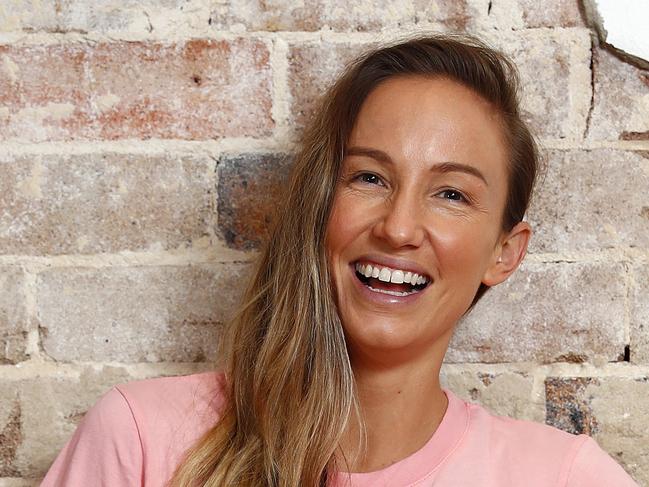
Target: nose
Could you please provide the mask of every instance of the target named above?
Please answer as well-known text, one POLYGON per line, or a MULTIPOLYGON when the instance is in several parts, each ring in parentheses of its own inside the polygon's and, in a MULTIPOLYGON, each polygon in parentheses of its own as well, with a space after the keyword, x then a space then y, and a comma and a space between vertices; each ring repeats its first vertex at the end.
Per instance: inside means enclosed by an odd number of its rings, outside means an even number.
POLYGON ((385 200, 385 205, 379 218, 373 228, 372 232, 374 236, 387 242, 394 248, 398 248, 410 246, 417 247, 421 245, 424 238, 424 231, 421 224, 420 217, 420 208, 414 195, 404 191, 394 193, 391 198, 385 200))

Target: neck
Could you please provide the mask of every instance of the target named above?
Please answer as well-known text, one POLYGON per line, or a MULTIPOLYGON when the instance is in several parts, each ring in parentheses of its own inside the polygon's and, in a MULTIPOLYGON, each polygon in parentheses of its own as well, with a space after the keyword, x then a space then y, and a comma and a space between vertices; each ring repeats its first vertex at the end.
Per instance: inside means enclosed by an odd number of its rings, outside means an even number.
POLYGON ((447 407, 447 399, 440 386, 439 375, 443 354, 438 353, 415 361, 405 362, 388 366, 384 364, 378 366, 366 362, 354 361, 353 365, 361 416, 366 432, 366 441, 363 449, 362 430, 357 418, 352 418, 341 443, 341 448, 347 463, 342 463, 340 468, 354 472, 366 472, 382 469, 412 454, 424 446, 439 426, 447 407))

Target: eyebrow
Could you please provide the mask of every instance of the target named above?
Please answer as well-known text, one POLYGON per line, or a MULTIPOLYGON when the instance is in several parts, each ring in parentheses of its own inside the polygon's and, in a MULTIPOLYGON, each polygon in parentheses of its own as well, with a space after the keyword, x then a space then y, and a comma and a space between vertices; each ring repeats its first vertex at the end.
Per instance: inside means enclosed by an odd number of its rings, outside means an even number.
MULTIPOLYGON (((431 169, 432 172, 444 173, 455 172, 460 172, 468 174, 478 178, 484 182, 484 184, 488 186, 488 182, 482 172, 473 166, 452 161, 446 161, 434 165, 431 169)), ((393 161, 388 154, 380 150, 357 146, 348 148, 345 151, 345 155, 354 156, 362 156, 372 158, 379 162, 390 165, 394 165, 393 161)))

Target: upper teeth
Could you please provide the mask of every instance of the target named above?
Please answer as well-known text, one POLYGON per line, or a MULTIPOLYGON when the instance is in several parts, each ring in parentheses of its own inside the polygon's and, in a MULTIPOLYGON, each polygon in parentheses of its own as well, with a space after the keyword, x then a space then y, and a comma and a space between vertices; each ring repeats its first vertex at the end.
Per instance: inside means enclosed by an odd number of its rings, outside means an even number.
POLYGON ((384 267, 380 267, 369 264, 364 264, 356 263, 355 267, 357 271, 366 277, 370 277, 377 278, 381 281, 395 283, 409 283, 413 285, 421 285, 428 282, 428 278, 412 272, 384 267))

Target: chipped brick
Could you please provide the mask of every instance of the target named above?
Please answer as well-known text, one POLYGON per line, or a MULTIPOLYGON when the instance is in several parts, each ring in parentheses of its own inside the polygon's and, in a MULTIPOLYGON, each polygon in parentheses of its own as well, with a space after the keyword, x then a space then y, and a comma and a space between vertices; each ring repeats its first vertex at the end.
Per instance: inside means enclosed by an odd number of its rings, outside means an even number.
POLYGON ((646 140, 649 132, 649 70, 643 70, 625 62, 603 49, 599 49, 594 52, 594 67, 595 79, 594 104, 588 136, 590 140, 646 140))
POLYGON ((521 419, 543 421, 543 404, 534 401, 532 392, 533 386, 533 377, 529 374, 514 372, 488 373, 474 372, 466 370, 457 371, 447 367, 442 367, 441 380, 445 387, 451 390, 459 396, 470 402, 481 404, 495 414, 521 419))

